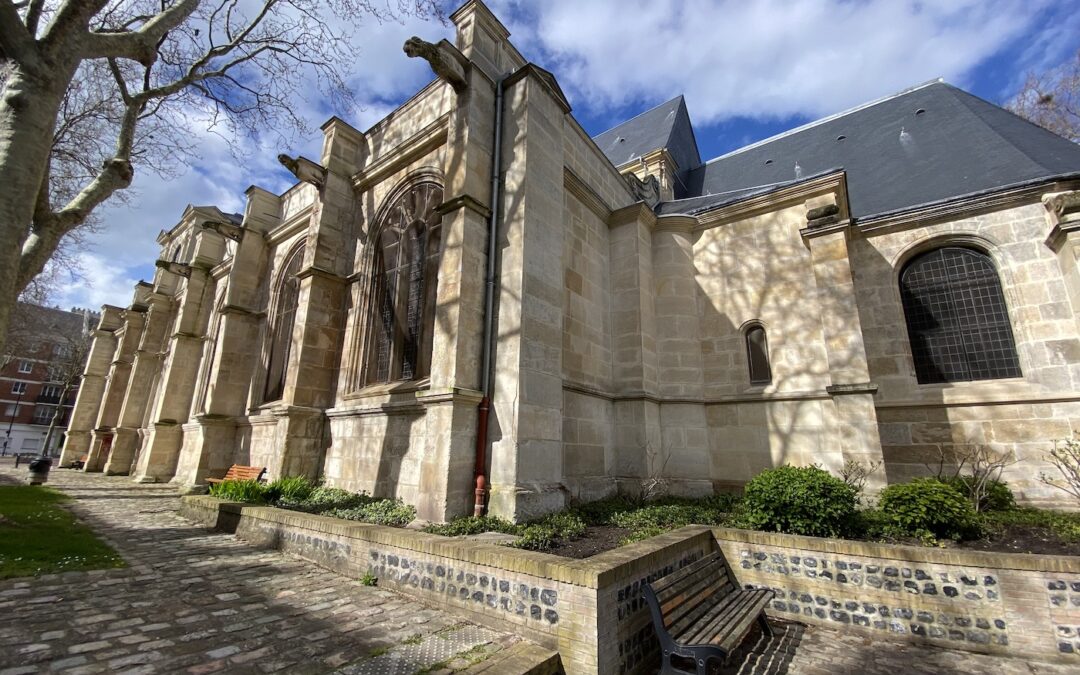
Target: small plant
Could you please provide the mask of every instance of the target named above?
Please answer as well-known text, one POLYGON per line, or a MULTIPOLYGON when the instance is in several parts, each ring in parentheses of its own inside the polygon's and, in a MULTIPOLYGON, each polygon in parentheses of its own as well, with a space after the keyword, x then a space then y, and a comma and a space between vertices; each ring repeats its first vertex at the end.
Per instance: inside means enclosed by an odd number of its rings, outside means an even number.
POLYGON ((441 524, 430 524, 423 529, 424 532, 450 537, 472 535, 488 532, 496 532, 510 534, 516 534, 517 526, 504 519, 492 516, 468 516, 455 519, 447 523, 441 524))
POLYGON ((879 508, 885 524, 885 534, 893 536, 915 536, 927 543, 937 539, 966 539, 979 535, 978 517, 969 499, 958 488, 934 478, 914 479, 907 483, 888 486, 880 494, 879 508))
MULTIPOLYGON (((988 480, 982 490, 976 509, 979 513, 993 511, 1006 511, 1016 508, 1015 498, 1007 483, 999 480, 988 480)), ((962 476, 949 483, 970 497, 977 491, 972 487, 973 478, 969 476, 962 476)))
POLYGON ((295 502, 302 502, 309 498, 316 488, 316 484, 306 477, 300 476, 278 478, 264 487, 264 497, 267 502, 272 504, 282 501, 290 503, 295 502))
POLYGON ((1061 475, 1061 478, 1053 477, 1041 472, 1038 478, 1043 484, 1062 490, 1080 501, 1080 442, 1075 439, 1069 439, 1059 442, 1055 441, 1054 445, 1046 459, 1061 475))
POLYGON ((360 577, 359 582, 364 586, 373 587, 377 585, 378 579, 371 571, 366 572, 360 577))
POLYGON ((855 520, 858 497, 856 489, 822 469, 812 466, 805 467, 784 466, 764 471, 752 479, 746 486, 741 510, 738 516, 738 525, 752 529, 816 536, 838 537, 850 531, 855 520))
MULTIPOLYGON (((999 452, 986 445, 972 445, 970 446, 951 446, 938 448, 939 458, 935 476, 938 481, 955 485, 969 498, 975 511, 979 512, 987 502, 987 492, 993 483, 999 483, 1004 469, 1018 461, 1012 452, 999 452)), ((927 468, 934 470, 929 464, 927 468)))
POLYGON ((210 494, 220 499, 228 501, 258 504, 265 503, 265 486, 252 478, 246 480, 227 480, 210 485, 210 494))
POLYGON ((350 509, 375 500, 365 493, 355 493, 340 488, 320 486, 314 488, 305 499, 294 499, 283 496, 278 502, 278 506, 285 508, 313 513, 320 513, 333 509, 350 509))
POLYGON ((847 459, 840 472, 841 479, 847 484, 855 489, 860 497, 860 499, 864 491, 867 479, 877 470, 883 465, 883 461, 872 461, 867 465, 852 459, 847 459))
POLYGON ((396 527, 403 527, 416 518, 416 508, 398 499, 376 499, 352 508, 338 509, 331 509, 321 513, 327 516, 381 525, 396 527))

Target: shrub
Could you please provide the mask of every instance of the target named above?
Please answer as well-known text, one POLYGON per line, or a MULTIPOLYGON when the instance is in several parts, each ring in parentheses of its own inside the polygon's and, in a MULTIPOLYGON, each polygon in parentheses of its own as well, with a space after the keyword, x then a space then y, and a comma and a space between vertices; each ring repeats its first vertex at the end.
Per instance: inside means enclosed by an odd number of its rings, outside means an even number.
POLYGON ((1032 508, 1016 508, 1008 511, 989 512, 983 515, 983 520, 987 527, 994 531, 1002 531, 1008 526, 1018 526, 1026 528, 1045 528, 1065 542, 1075 542, 1080 541, 1080 513, 1074 513, 1032 508))
POLYGON ((364 493, 355 493, 339 488, 321 486, 315 488, 302 500, 283 497, 278 501, 278 506, 285 508, 313 513, 320 513, 334 509, 351 509, 374 500, 364 493))
POLYGON ((516 534, 517 526, 510 522, 500 518, 491 516, 468 516, 455 519, 447 523, 441 524, 431 524, 423 528, 424 532, 446 536, 456 536, 473 535, 488 532, 497 532, 511 534, 516 534))
POLYGON ((302 502, 309 498, 312 493, 316 488, 316 484, 306 477, 300 476, 278 478, 264 487, 264 497, 268 503, 276 503, 280 501, 293 502, 302 502))
POLYGON ((259 504, 266 503, 265 494, 266 486, 253 479, 245 480, 226 480, 219 483, 211 484, 209 492, 213 496, 227 501, 259 504))
MULTIPOLYGON (((1017 508, 1014 496, 1006 482, 995 480, 987 480, 982 489, 978 508, 979 512, 994 511, 1005 511, 1017 508)), ((970 496, 974 493, 972 486, 973 480, 972 476, 961 476, 949 482, 961 492, 970 496)))
POLYGON ((405 503, 399 499, 376 499, 360 505, 349 508, 338 508, 325 511, 322 515, 369 523, 397 527, 404 527, 416 517, 416 511, 414 507, 405 503))
POLYGON ((850 531, 855 523, 858 493, 855 488, 824 470, 813 466, 805 467, 783 466, 761 472, 746 485, 745 494, 738 517, 738 525, 754 529, 812 536, 841 536, 850 531))
POLYGON ((899 536, 915 536, 926 541, 937 538, 962 539, 977 536, 979 532, 977 516, 968 498, 956 487, 933 478, 914 479, 908 483, 889 486, 879 494, 879 507, 887 524, 887 534, 899 536))

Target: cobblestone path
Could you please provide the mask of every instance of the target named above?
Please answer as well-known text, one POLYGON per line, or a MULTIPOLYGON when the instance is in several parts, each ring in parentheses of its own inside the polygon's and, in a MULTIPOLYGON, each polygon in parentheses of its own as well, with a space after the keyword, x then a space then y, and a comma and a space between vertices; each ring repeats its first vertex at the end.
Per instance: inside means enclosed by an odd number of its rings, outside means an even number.
MULTIPOLYGON (((479 627, 388 590, 368 587, 277 552, 255 549, 231 535, 211 533, 177 516, 177 491, 167 486, 134 484, 128 479, 56 469, 48 483, 76 498, 71 508, 120 552, 130 567, 0 581, 0 675, 55 672, 68 673, 346 673, 350 675, 441 673, 470 668, 494 675, 518 672, 521 665, 545 652, 524 641, 479 627)), ((755 631, 734 656, 725 675, 921 675, 925 674, 1076 675, 1080 668, 946 650, 791 624, 775 624, 777 636, 769 641, 755 631)), ((0 458, 0 479, 25 481, 25 471, 0 458)))
MULTIPOLYGON (((0 581, 0 674, 60 672, 72 675, 84 673, 285 673, 410 674, 442 664, 460 668, 529 646, 515 637, 482 628, 388 590, 365 586, 280 553, 253 548, 232 535, 212 533, 179 517, 175 487, 135 484, 127 478, 54 469, 48 483, 76 498, 71 508, 122 555, 129 567, 123 569, 76 572, 0 581)), ((0 478, 25 480, 25 469, 0 459, 0 478)))

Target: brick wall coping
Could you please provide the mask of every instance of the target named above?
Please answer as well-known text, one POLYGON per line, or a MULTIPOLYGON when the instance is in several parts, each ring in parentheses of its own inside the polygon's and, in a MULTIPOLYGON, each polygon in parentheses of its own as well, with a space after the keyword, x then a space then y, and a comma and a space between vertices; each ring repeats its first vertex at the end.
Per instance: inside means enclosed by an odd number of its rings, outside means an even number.
POLYGON ((546 553, 426 533, 408 529, 383 526, 271 507, 224 501, 208 495, 190 495, 182 498, 186 512, 197 510, 273 522, 331 535, 351 538, 493 567, 593 589, 601 588, 633 577, 638 570, 661 559, 670 546, 700 538, 712 538, 712 531, 706 526, 688 526, 583 559, 573 559, 546 553))
POLYGON ((887 559, 916 563, 942 564, 1011 570, 1063 573, 1080 573, 1080 556, 1067 556, 993 552, 897 545, 879 543, 803 536, 727 528, 712 528, 715 539, 741 542, 751 544, 808 550, 825 553, 887 559))

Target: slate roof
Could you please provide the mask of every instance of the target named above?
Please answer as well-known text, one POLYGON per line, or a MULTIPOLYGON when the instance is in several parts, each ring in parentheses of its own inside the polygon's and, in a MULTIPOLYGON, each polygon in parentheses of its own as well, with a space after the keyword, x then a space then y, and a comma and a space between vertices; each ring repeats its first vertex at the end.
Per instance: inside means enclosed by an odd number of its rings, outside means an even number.
MULTIPOLYGON (((863 219, 974 194, 1072 175, 1080 175, 1080 146, 1037 126, 1001 108, 942 81, 933 81, 806 125, 693 167, 684 177, 686 185, 675 201, 658 204, 659 213, 695 213, 757 195, 841 168, 846 171, 852 217, 863 219)), ((639 148, 671 135, 658 111, 668 111, 682 104, 681 96, 595 138, 607 155, 614 134, 622 135, 639 148), (642 127, 652 120, 659 129, 651 135, 642 127)))
POLYGON ((657 149, 667 148, 684 178, 689 170, 701 165, 701 160, 684 98, 680 95, 617 126, 597 136, 593 140, 616 168, 657 149))

